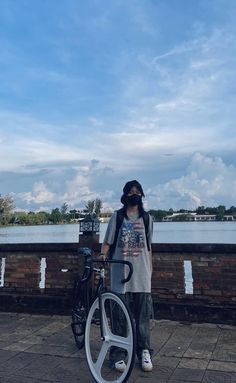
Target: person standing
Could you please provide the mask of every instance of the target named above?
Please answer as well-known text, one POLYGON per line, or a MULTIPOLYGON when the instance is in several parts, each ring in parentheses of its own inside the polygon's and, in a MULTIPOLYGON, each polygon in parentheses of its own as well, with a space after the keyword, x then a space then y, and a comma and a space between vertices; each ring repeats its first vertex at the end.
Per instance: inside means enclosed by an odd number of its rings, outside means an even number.
MULTIPOLYGON (((108 256, 114 259, 124 259, 130 261, 133 266, 133 274, 129 282, 122 284, 121 281, 126 275, 126 266, 117 264, 112 266, 111 271, 111 284, 112 290, 124 297, 125 301, 129 305, 132 300, 132 311, 134 316, 136 327, 136 354, 140 361, 142 370, 145 371, 151 371, 153 367, 150 354, 150 320, 152 309, 151 287, 152 265, 152 255, 151 246, 153 225, 151 216, 144 210, 142 199, 145 196, 141 184, 136 180, 131 180, 124 185, 121 201, 123 208, 114 212, 108 224, 101 250, 102 256, 105 260, 108 256), (120 216, 123 217, 119 224, 120 216)), ((114 347, 110 354, 110 357, 114 362, 115 369, 121 372, 126 368, 124 352, 122 356, 122 354, 114 347)), ((117 317, 117 326, 121 325, 117 317)))

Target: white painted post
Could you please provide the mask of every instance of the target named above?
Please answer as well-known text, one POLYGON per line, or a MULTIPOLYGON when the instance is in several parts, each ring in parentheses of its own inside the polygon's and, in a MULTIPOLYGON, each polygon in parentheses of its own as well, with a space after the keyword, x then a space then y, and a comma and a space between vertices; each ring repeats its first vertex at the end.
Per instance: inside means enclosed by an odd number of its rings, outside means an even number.
POLYGON ((4 283, 5 269, 5 264, 6 258, 1 258, 1 268, 0 272, 1 270, 0 275, 0 287, 4 287, 4 283))
POLYGON ((40 269, 41 278, 39 283, 39 287, 43 289, 44 288, 45 288, 46 272, 46 258, 41 258, 40 269))
POLYGON ((192 268, 192 264, 191 260, 184 260, 184 271, 185 289, 185 294, 193 294, 193 285, 192 268))

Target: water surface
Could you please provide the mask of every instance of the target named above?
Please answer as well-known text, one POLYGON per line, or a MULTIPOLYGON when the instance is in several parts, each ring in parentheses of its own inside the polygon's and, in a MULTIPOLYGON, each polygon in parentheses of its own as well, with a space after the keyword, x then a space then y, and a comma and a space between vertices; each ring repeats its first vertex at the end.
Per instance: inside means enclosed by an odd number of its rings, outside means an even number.
MULTIPOLYGON (((153 243, 227 243, 236 244, 236 222, 162 222, 160 223, 154 223, 153 243)), ((55 243, 78 242, 79 230, 79 224, 67 224, 63 225, 51 225, 29 226, 22 226, 0 227, 0 243, 55 243)), ((106 230, 107 224, 103 223, 100 226, 100 242, 102 242, 106 230)))

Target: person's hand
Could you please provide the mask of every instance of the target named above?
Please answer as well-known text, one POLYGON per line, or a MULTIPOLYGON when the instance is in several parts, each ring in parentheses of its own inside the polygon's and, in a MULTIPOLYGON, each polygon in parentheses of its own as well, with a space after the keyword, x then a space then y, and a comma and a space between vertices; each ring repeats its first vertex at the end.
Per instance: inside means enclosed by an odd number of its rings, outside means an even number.
POLYGON ((106 261, 107 260, 107 256, 104 254, 100 254, 98 258, 100 260, 106 261))

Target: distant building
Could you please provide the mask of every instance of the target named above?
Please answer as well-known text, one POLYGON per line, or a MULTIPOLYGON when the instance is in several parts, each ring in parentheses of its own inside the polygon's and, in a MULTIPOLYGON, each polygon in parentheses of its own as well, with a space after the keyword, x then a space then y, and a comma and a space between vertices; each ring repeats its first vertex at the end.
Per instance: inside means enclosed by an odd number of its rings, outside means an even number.
POLYGON ((100 218, 99 218, 101 223, 107 223, 110 219, 113 213, 113 211, 105 211, 100 213, 100 218))
MULTIPOLYGON (((217 216, 213 214, 205 214, 187 213, 174 213, 171 215, 169 215, 163 218, 163 221, 166 222, 170 222, 174 221, 177 216, 181 216, 182 215, 186 216, 184 220, 189 221, 196 221, 201 222, 208 221, 214 221, 218 220, 216 218, 217 216)), ((232 215, 224 215, 223 220, 226 221, 236 221, 236 217, 232 215)))

